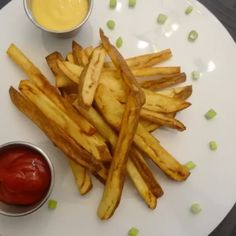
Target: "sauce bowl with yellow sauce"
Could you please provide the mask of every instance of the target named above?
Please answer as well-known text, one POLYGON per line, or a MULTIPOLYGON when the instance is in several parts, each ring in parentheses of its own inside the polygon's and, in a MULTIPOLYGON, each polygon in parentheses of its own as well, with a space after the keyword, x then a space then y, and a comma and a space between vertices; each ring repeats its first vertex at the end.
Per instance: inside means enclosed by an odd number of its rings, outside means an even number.
POLYGON ((93 0, 23 0, 26 14, 33 24, 44 31, 48 32, 60 37, 71 37, 75 35, 86 21, 89 17, 91 13, 93 4, 93 0))

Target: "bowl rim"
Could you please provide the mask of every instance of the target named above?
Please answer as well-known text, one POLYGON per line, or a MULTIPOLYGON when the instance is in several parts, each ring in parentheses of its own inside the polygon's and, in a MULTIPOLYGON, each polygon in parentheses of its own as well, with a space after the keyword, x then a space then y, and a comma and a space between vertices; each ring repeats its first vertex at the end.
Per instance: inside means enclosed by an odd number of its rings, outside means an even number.
POLYGON ((85 18, 79 24, 74 27, 67 30, 62 31, 52 30, 49 29, 45 27, 40 24, 35 20, 31 11, 29 8, 28 3, 26 3, 30 0, 23 0, 24 9, 26 14, 30 20, 34 25, 40 29, 45 31, 49 33, 59 34, 63 34, 70 33, 77 30, 87 21, 91 14, 93 7, 93 0, 87 0, 89 3, 89 9, 85 18))
MULTIPOLYGON (((16 213, 12 213, 4 211, 0 209, 0 214, 4 215, 5 216, 16 217, 29 215, 37 210, 48 200, 50 195, 51 195, 54 185, 55 181, 55 170, 53 165, 50 159, 46 153, 38 146, 32 143, 25 141, 12 141, 0 145, 0 152, 5 149, 10 148, 14 146, 23 146, 30 149, 34 150, 40 153, 42 157, 47 162, 50 172, 51 176, 50 180, 50 184, 46 194, 44 196, 40 201, 34 204, 32 204, 32 207, 31 209, 24 211, 26 212, 16 213)), ((6 204, 10 207, 12 206, 3 202, 2 204, 6 204)), ((29 205, 25 207, 27 207, 31 206, 31 205, 29 205)), ((15 206, 13 205, 12 205, 13 207, 15 206)), ((24 206, 21 207, 24 208, 24 206)))

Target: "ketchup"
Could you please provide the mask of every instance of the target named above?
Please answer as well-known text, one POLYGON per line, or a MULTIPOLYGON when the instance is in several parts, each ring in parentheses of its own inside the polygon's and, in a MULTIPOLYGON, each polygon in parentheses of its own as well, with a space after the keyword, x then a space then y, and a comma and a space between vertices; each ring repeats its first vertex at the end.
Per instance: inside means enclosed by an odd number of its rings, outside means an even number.
POLYGON ((43 198, 45 194, 48 190, 50 185, 51 176, 49 167, 47 163, 40 153, 30 148, 20 145, 7 148, 0 152, 0 201, 1 201, 7 204, 22 205, 28 205, 33 204, 39 201, 43 198))

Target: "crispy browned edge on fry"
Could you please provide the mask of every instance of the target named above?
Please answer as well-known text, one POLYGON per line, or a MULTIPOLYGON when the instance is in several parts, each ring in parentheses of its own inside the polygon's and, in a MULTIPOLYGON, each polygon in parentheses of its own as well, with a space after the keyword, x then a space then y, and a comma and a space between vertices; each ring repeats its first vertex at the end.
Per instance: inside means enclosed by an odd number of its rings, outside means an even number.
POLYGON ((71 168, 72 172, 74 176, 77 187, 81 195, 84 195, 88 193, 92 188, 93 187, 92 180, 90 175, 89 170, 82 166, 72 160, 69 160, 69 164, 71 168))
POLYGON ((145 97, 141 89, 135 79, 124 59, 113 45, 111 45, 108 39, 100 28, 100 36, 103 46, 113 62, 120 72, 126 84, 130 91, 121 122, 120 130, 117 142, 115 147, 112 161, 110 167, 107 180, 101 201, 98 208, 98 216, 102 219, 107 219, 111 217, 114 213, 120 201, 125 178, 126 174, 126 166, 128 159, 128 154, 131 146, 133 142, 133 138, 135 134, 139 120, 139 116, 142 104, 145 102, 145 97))
POLYGON ((48 120, 45 116, 35 105, 25 98, 16 90, 12 87, 10 87, 9 92, 12 101, 16 107, 36 124, 48 137, 59 149, 63 151, 65 155, 73 160, 77 163, 87 168, 92 172, 98 172, 101 168, 100 162, 99 162, 89 153, 80 146, 52 121, 48 120))
POLYGON ((178 84, 186 81, 186 74, 184 73, 177 73, 179 74, 174 74, 166 76, 161 77, 157 79, 147 80, 140 82, 141 87, 143 88, 152 90, 157 91, 171 86, 176 85, 178 84))

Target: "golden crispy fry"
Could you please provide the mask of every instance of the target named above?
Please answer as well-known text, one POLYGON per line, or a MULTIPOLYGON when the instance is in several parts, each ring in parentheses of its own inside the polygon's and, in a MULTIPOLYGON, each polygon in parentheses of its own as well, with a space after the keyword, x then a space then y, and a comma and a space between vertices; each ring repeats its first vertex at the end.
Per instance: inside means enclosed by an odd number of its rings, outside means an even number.
POLYGON ((157 93, 144 89, 144 90, 146 97, 146 102, 143 107, 144 108, 151 111, 158 112, 167 113, 176 112, 184 109, 190 106, 192 104, 188 102, 175 97, 174 98, 158 93, 157 93))
POLYGON ((49 67, 55 76, 58 75, 63 75, 63 73, 57 65, 57 60, 63 61, 64 60, 63 56, 58 52, 56 51, 50 54, 45 58, 49 67))
POLYGON ((89 60, 89 58, 85 51, 77 42, 73 41, 72 44, 72 53, 74 60, 77 65, 86 66, 89 60))
POLYGON ((131 152, 130 153, 131 161, 136 167, 141 175, 144 179, 152 193, 158 198, 162 196, 163 195, 163 191, 161 187, 158 183, 153 175, 144 159, 141 154, 137 149, 133 148, 131 152))
POLYGON ((161 125, 157 124, 147 120, 140 120, 139 123, 144 127, 146 131, 151 132, 152 132, 161 127, 161 125))
POLYGON ((53 120, 57 125, 63 129, 78 143, 85 149, 93 155, 96 159, 103 161, 110 161, 111 157, 108 149, 105 143, 97 133, 95 133, 89 136, 82 132, 81 128, 78 125, 68 114, 63 111, 54 103, 40 90, 30 81, 21 81, 19 87, 22 93, 42 111, 49 120, 53 120))
POLYGON ((186 86, 182 87, 178 87, 169 89, 162 90, 157 93, 174 98, 180 99, 184 100, 190 97, 192 93, 192 86, 186 86))
POLYGON ((10 96, 12 101, 19 110, 23 113, 37 125, 48 137, 66 156, 93 172, 98 171, 101 167, 100 163, 88 152, 84 149, 78 144, 62 129, 57 126, 54 121, 48 120, 46 116, 32 103, 24 97, 16 90, 12 86, 9 91, 10 96))
MULTIPOLYGON (((134 68, 139 68, 150 67, 154 66, 159 63, 163 62, 171 58, 172 54, 169 48, 165 50, 159 52, 147 54, 139 56, 133 57, 126 59, 126 63, 127 63, 129 67, 134 68)), ((109 68, 113 68, 114 66, 112 62, 108 62, 104 64, 104 67, 109 68)))
POLYGON ((150 190, 149 185, 147 185, 147 183, 136 167, 133 162, 128 160, 127 165, 127 171, 128 173, 131 178, 131 180, 134 185, 143 199, 150 209, 155 209, 156 207, 157 202, 157 198, 154 193, 150 190))
POLYGON ((183 82, 186 81, 186 74, 184 73, 179 73, 177 74, 170 75, 162 77, 161 77, 157 79, 148 80, 141 82, 140 83, 141 87, 147 89, 156 91, 159 90, 175 85, 183 82))
POLYGON ((155 112, 144 109, 142 109, 140 115, 141 118, 152 122, 162 126, 165 126, 176 129, 180 131, 182 131, 186 129, 186 128, 184 125, 184 124, 172 117, 168 117, 166 114, 160 113, 155 112))
POLYGON ((145 77, 156 76, 171 75, 175 74, 180 73, 180 67, 143 67, 139 68, 135 68, 131 69, 132 73, 137 77, 145 77))
POLYGON ((98 47, 94 49, 94 50, 87 65, 84 69, 79 79, 79 80, 78 101, 81 106, 87 107, 91 107, 94 97, 100 78, 105 58, 105 51, 102 47, 98 47))
POLYGON ((66 57, 66 60, 72 63, 75 63, 74 58, 72 52, 69 52, 66 57))
MULTIPOLYGON (((188 176, 189 172, 185 166, 183 166, 160 145, 159 141, 146 131, 145 128, 140 125, 139 124, 134 138, 134 142, 137 147, 145 153, 146 153, 151 160, 160 167, 163 172, 171 178, 177 181, 185 180, 188 176)), ((123 105, 118 102, 112 95, 108 90, 101 85, 99 85, 97 91, 95 98, 96 104, 99 110, 109 124, 117 130, 119 130, 120 126, 121 119, 124 109, 123 105)))
MULTIPOLYGON (((71 105, 72 104, 67 103, 59 94, 57 90, 51 85, 41 72, 16 46, 12 45, 11 45, 8 50, 8 55, 22 68, 24 72, 28 75, 29 79, 35 83, 37 87, 47 94, 54 103, 57 104, 60 109, 69 114, 75 122, 77 122, 80 127, 82 131, 89 135, 91 135, 96 132, 95 128, 85 119, 76 112, 71 105)), ((51 62, 50 66, 54 68, 53 72, 56 73, 58 72, 58 67, 56 70, 56 66, 51 65, 54 64, 51 62)), ((52 53, 51 56, 47 58, 48 62, 51 60, 52 61, 52 60, 48 58, 52 58, 52 53)), ((57 56, 58 56, 58 53, 53 54, 57 56)))
POLYGON ((76 184, 81 195, 85 195, 87 193, 91 190, 93 186, 91 177, 88 170, 85 168, 79 165, 75 162, 73 160, 69 160, 69 164, 70 166, 75 179, 76 184))
POLYGON ((119 204, 126 174, 126 165, 128 158, 128 154, 133 141, 133 138, 138 124, 139 118, 139 114, 141 107, 140 100, 137 100, 135 95, 132 91, 128 98, 125 109, 122 119, 121 124, 120 131, 117 142, 115 148, 114 153, 105 187, 102 198, 99 205, 98 210, 98 216, 102 219, 107 219, 111 217, 119 204))
POLYGON ((107 53, 111 59, 117 70, 120 74, 129 90, 134 92, 138 93, 138 95, 135 99, 139 99, 142 106, 145 102, 145 95, 140 86, 136 80, 134 76, 130 70, 128 65, 126 61, 124 60, 122 56, 114 46, 110 43, 108 38, 104 35, 104 33, 100 28, 100 36, 102 44, 107 53))

